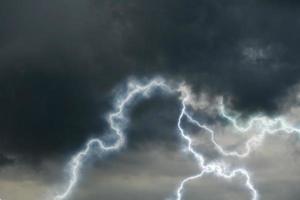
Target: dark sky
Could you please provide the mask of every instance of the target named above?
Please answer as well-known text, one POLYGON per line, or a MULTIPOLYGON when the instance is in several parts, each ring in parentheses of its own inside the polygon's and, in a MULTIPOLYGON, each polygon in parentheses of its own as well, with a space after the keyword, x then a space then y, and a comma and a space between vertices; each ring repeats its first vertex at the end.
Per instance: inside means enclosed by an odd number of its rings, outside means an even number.
MULTIPOLYGON (((158 75, 175 80, 184 80, 191 85, 196 93, 204 91, 212 95, 222 95, 233 99, 233 109, 249 114, 260 111, 272 115, 280 111, 282 100, 300 82, 300 13, 300 2, 295 0, 163 0, 159 1, 141 0, 8 0, 0 2, 0 167, 20 163, 38 166, 46 160, 59 158, 65 160, 90 137, 103 134, 107 128, 104 116, 112 107, 113 88, 123 83, 130 77, 143 78, 158 75)), ((178 102, 168 98, 159 97, 154 100, 141 103, 130 114, 134 123, 128 128, 131 133, 129 146, 134 149, 141 144, 158 142, 161 137, 166 141, 177 141, 175 136, 168 135, 161 136, 163 132, 171 132, 175 130, 178 102), (157 111, 161 112, 160 120, 154 117, 157 111), (164 104, 164 109, 159 108, 164 104)))
POLYGON ((196 90, 205 89, 215 93, 234 96, 237 109, 251 111, 264 110, 268 112, 275 112, 277 107, 276 100, 286 94, 286 91, 298 81, 300 73, 299 61, 300 21, 298 1, 195 1, 190 0, 182 1, 166 0, 157 2, 142 0, 130 1, 90 0, 19 1, 2 1, 0 7, 0 42, 0 119, 1 151, 27 155, 36 154, 52 154, 75 147, 90 134, 102 131, 103 125, 102 113, 108 110, 110 104, 110 89, 121 83, 129 76, 148 77, 158 74, 169 77, 183 79, 193 84, 196 90))

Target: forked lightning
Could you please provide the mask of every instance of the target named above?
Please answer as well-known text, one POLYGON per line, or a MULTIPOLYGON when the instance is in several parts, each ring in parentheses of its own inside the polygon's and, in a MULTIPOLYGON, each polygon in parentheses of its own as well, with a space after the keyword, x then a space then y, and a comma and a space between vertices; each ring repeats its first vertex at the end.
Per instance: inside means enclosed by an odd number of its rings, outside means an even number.
POLYGON ((128 121, 127 111, 137 99, 148 98, 151 94, 157 90, 167 94, 176 96, 181 103, 181 111, 177 121, 178 133, 183 142, 184 148, 188 150, 187 152, 193 156, 199 168, 199 173, 182 180, 179 184, 171 198, 173 200, 182 200, 183 198, 185 187, 189 182, 200 178, 206 174, 211 174, 224 179, 232 179, 236 177, 242 178, 245 187, 249 192, 250 200, 258 200, 259 196, 258 191, 255 187, 248 170, 244 168, 232 168, 222 160, 217 160, 208 162, 204 155, 197 151, 194 147, 193 140, 181 125, 184 118, 190 123, 205 131, 210 137, 210 141, 222 157, 229 157, 244 158, 249 156, 251 152, 261 144, 268 134, 275 134, 279 132, 294 133, 300 133, 300 130, 292 126, 281 117, 274 118, 270 118, 263 116, 256 116, 250 119, 245 126, 241 126, 236 118, 227 113, 222 99, 218 106, 219 115, 229 123, 233 127, 236 132, 244 133, 255 127, 259 128, 258 133, 251 137, 245 144, 243 152, 225 150, 215 139, 215 131, 207 125, 202 123, 197 120, 187 111, 187 106, 192 104, 191 92, 184 87, 182 83, 172 83, 160 78, 155 78, 146 82, 140 82, 132 80, 128 81, 126 91, 122 94, 118 94, 114 105, 114 110, 108 114, 107 120, 110 127, 110 135, 114 137, 114 142, 107 142, 106 137, 94 138, 88 141, 83 149, 72 157, 69 166, 70 177, 63 191, 55 196, 53 200, 62 200, 66 199, 70 196, 79 180, 80 170, 83 166, 86 160, 92 153, 96 151, 101 155, 107 154, 111 152, 120 151, 126 144, 126 135, 124 131, 128 121))

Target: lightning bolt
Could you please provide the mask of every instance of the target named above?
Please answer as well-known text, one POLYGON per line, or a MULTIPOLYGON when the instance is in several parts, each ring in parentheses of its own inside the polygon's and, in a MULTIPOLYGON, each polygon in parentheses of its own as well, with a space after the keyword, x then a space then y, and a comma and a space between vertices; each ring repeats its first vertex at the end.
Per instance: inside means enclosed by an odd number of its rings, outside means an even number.
POLYGON ((263 142, 267 135, 283 132, 288 133, 300 133, 300 130, 287 123, 282 117, 271 118, 263 116, 253 116, 244 126, 240 125, 238 118, 227 114, 222 97, 217 109, 220 116, 224 119, 234 128, 236 132, 245 133, 253 128, 258 127, 260 131, 245 143, 245 148, 244 152, 230 151, 225 150, 215 139, 215 131, 208 126, 197 121, 187 110, 187 106, 192 104, 191 92, 185 88, 183 83, 172 84, 160 78, 155 78, 146 82, 140 82, 133 80, 127 81, 127 88, 124 94, 118 95, 114 104, 113 112, 109 113, 107 117, 107 121, 110 127, 111 131, 109 135, 114 137, 114 142, 109 142, 103 137, 90 139, 82 150, 73 156, 69 164, 70 177, 63 191, 55 196, 53 200, 64 200, 70 196, 79 180, 80 170, 86 160, 96 150, 98 154, 102 155, 114 152, 119 151, 126 146, 126 135, 124 131, 128 121, 127 112, 129 107, 134 103, 136 99, 146 98, 150 97, 153 92, 158 89, 167 94, 174 94, 178 96, 178 99, 181 103, 181 109, 177 123, 178 133, 180 137, 185 145, 186 152, 193 156, 199 168, 199 173, 188 177, 184 179, 180 182, 173 195, 170 199, 175 200, 182 200, 185 188, 188 183, 194 180, 202 177, 207 174, 211 174, 226 180, 232 179, 236 177, 241 177, 244 181, 244 185, 251 195, 251 200, 258 200, 259 196, 258 191, 253 184, 252 179, 248 170, 244 168, 235 168, 231 169, 224 161, 219 160, 208 162, 202 154, 195 150, 192 137, 188 135, 182 126, 183 119, 186 118, 188 122, 203 130, 210 135, 210 140, 214 147, 222 157, 228 157, 245 158, 263 142))
POLYGON ((193 141, 191 137, 187 135, 181 125, 183 117, 187 117, 190 122, 199 127, 210 133, 211 137, 211 141, 220 153, 224 156, 230 156, 233 152, 227 153, 215 140, 214 131, 205 125, 201 124, 190 115, 186 110, 186 104, 188 100, 192 99, 187 91, 183 87, 178 88, 180 89, 182 96, 182 107, 180 115, 178 121, 177 126, 179 130, 181 137, 185 140, 187 144, 188 152, 193 155, 193 156, 197 162, 201 172, 193 176, 188 177, 183 180, 179 185, 176 191, 176 200, 182 200, 182 195, 186 184, 191 181, 202 177, 203 175, 208 173, 227 179, 231 179, 239 175, 243 176, 245 179, 245 185, 250 192, 253 200, 258 200, 258 193, 254 186, 252 182, 249 174, 247 170, 242 168, 239 168, 228 171, 227 166, 222 162, 217 162, 205 163, 205 159, 203 155, 197 152, 193 147, 193 141))
MULTIPOLYGON (((300 129, 297 128, 290 124, 282 117, 276 117, 272 118, 264 116, 257 116, 251 117, 247 123, 243 126, 239 125, 237 117, 233 117, 226 113, 225 108, 223 101, 223 99, 222 98, 220 104, 219 108, 219 112, 221 116, 230 122, 235 129, 236 130, 241 133, 244 133, 250 130, 255 127, 255 126, 259 128, 259 133, 250 138, 246 143, 245 148, 246 149, 243 153, 233 152, 227 152, 223 151, 223 154, 227 156, 233 156, 243 158, 247 157, 256 147, 263 143, 263 142, 267 135, 273 135, 277 133, 283 132, 289 134, 293 133, 300 134, 300 129)), ((224 150, 220 148, 220 151, 224 150)))
POLYGON ((79 152, 71 159, 70 166, 70 179, 66 188, 64 192, 55 196, 53 200, 62 200, 67 198, 72 192, 75 186, 78 181, 79 175, 79 171, 82 165, 84 160, 90 155, 93 149, 92 147, 97 147, 100 154, 112 152, 121 150, 121 148, 125 146, 126 140, 124 130, 127 121, 126 116, 126 108, 137 96, 148 97, 154 89, 159 88, 163 89, 163 91, 168 92, 173 91, 169 86, 165 84, 164 80, 157 78, 152 80, 146 84, 142 84, 135 81, 130 81, 128 84, 128 89, 125 95, 121 95, 116 99, 114 112, 109 113, 107 120, 112 132, 117 138, 113 144, 105 144, 104 139, 98 138, 94 138, 88 141, 84 149, 79 152))

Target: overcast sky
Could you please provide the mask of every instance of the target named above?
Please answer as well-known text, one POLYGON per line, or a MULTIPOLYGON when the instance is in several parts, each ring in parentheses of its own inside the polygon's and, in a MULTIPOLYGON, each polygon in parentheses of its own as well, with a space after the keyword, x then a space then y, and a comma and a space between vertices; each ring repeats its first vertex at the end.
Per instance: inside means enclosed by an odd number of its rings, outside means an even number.
MULTIPOLYGON (((54 193, 61 190, 68 179, 67 164, 73 154, 79 151, 89 138, 106 134, 108 127, 105 117, 112 108, 116 88, 122 88, 130 76, 141 79, 159 76, 178 82, 184 81, 189 86, 197 99, 207 98, 208 106, 219 96, 224 96, 230 109, 238 113, 244 120, 257 113, 263 113, 269 117, 283 115, 296 126, 300 126, 300 55, 300 2, 293 0, 165 0, 158 1, 141 0, 26 0, 0 1, 0 200, 50 200, 54 193)), ((166 199, 172 194, 179 181, 197 171, 194 160, 182 152, 176 122, 180 109, 179 100, 171 96, 155 95, 151 98, 137 103, 129 113, 130 122, 126 132, 128 136, 127 148, 123 151, 100 159, 89 160, 82 170, 80 181, 69 200, 130 200, 134 199, 153 200, 166 199)), ((271 137, 246 160, 228 160, 250 170, 262 200, 294 200, 300 197, 300 143, 297 136, 280 134, 271 137)), ((219 200, 251 199, 238 178, 228 182, 209 175, 188 185, 184 200, 219 200)), ((216 120, 207 110, 195 109, 195 115, 211 124, 218 132, 217 138, 220 143, 228 147, 240 144, 230 125, 216 120)), ((214 158, 213 149, 201 131, 192 129, 196 140, 210 159, 214 158)))

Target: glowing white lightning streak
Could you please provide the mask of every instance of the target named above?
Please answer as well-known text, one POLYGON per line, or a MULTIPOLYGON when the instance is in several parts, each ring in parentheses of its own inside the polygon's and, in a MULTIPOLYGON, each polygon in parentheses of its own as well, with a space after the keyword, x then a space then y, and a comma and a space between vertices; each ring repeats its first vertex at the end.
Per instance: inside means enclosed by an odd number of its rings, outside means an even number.
POLYGON ((144 85, 139 83, 129 82, 128 86, 128 90, 125 96, 122 96, 117 99, 115 107, 115 112, 108 114, 108 122, 112 131, 118 138, 114 144, 108 145, 103 142, 100 138, 96 138, 89 140, 84 149, 76 154, 72 159, 70 163, 70 175, 71 177, 68 183, 68 185, 63 193, 59 194, 54 197, 55 200, 61 200, 66 199, 73 189, 78 181, 78 173, 84 159, 88 157, 91 152, 92 147, 96 144, 99 149, 101 153, 103 151, 107 153, 118 150, 124 146, 125 142, 125 135, 123 131, 124 127, 124 124, 120 124, 120 122, 126 121, 124 113, 125 113, 125 108, 137 95, 148 96, 151 91, 156 88, 160 88, 167 92, 171 92, 171 88, 164 83, 164 80, 157 78, 144 85))
POLYGON ((239 175, 244 176, 246 180, 245 185, 250 192, 253 200, 258 200, 258 195, 257 191, 253 185, 249 174, 247 170, 242 168, 235 169, 228 172, 225 164, 221 162, 213 162, 206 164, 205 161, 204 156, 197 152, 193 147, 193 141, 191 137, 187 135, 181 125, 183 116, 186 116, 190 122, 207 131, 211 134, 211 140, 215 146, 223 156, 231 155, 225 152, 221 146, 217 144, 214 138, 214 131, 206 126, 201 124, 197 121, 190 115, 186 112, 186 103, 189 99, 189 93, 183 88, 178 88, 182 96, 182 108, 177 124, 181 137, 187 142, 188 146, 188 152, 192 154, 196 160, 201 171, 201 172, 193 176, 188 177, 183 180, 180 184, 176 191, 176 200, 182 200, 182 195, 184 187, 187 183, 191 181, 202 177, 206 173, 211 173, 219 177, 227 179, 231 179, 239 175))
POLYGON ((224 118, 227 119, 236 130, 243 133, 248 131, 255 127, 256 124, 259 127, 260 131, 258 135, 255 135, 248 140, 245 147, 246 149, 243 153, 239 153, 234 151, 232 152, 227 152, 222 149, 223 148, 219 146, 215 143, 214 136, 212 136, 212 140, 215 145, 218 149, 219 151, 223 151, 223 154, 227 156, 234 156, 242 158, 247 157, 251 152, 253 150, 259 145, 263 142, 267 134, 271 135, 277 133, 282 132, 289 133, 287 134, 295 133, 300 134, 300 129, 296 128, 287 122, 286 121, 283 117, 279 117, 271 118, 264 116, 255 116, 249 119, 245 126, 240 126, 236 117, 233 117, 226 113, 225 108, 223 101, 223 97, 220 102, 219 111, 220 115, 224 118))

